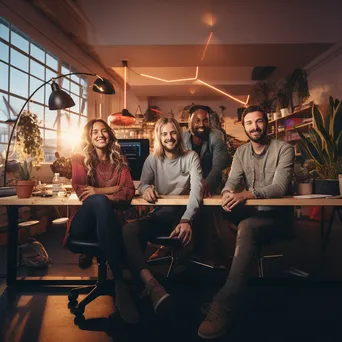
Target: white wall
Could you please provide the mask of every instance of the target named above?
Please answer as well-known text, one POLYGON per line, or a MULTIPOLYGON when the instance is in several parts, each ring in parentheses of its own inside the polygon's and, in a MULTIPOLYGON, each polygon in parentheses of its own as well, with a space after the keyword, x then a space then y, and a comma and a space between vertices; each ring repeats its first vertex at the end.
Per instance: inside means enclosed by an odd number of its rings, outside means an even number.
POLYGON ((327 104, 329 96, 330 95, 339 99, 342 100, 342 50, 341 53, 310 73, 309 78, 309 86, 310 90, 311 98, 316 104, 327 104))

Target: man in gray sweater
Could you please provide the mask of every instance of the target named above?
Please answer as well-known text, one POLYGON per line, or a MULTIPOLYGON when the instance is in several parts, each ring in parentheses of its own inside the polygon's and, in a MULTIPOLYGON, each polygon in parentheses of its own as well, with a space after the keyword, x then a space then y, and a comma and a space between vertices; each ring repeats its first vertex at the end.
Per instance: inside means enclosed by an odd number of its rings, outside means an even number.
POLYGON ((140 277, 152 301, 155 312, 160 305, 169 295, 153 276, 146 263, 144 251, 148 241, 158 236, 167 236, 180 239, 184 247, 190 243, 192 236, 191 224, 202 202, 202 173, 198 155, 194 152, 185 149, 181 134, 181 129, 177 121, 172 118, 160 118, 156 124, 155 131, 154 152, 145 160, 138 190, 145 200, 152 204, 157 203, 159 195, 189 195, 189 200, 186 208, 179 206, 156 207, 148 216, 123 226, 123 236, 127 258, 132 273, 140 277))
POLYGON ((229 177, 222 191, 222 207, 228 214, 228 219, 238 225, 235 252, 227 280, 225 284, 215 296, 205 319, 201 324, 197 334, 204 339, 213 339, 223 334, 230 326, 239 302, 248 274, 250 261, 252 260, 256 245, 271 237, 279 237, 289 234, 292 228, 293 211, 292 207, 269 207, 265 206, 253 207, 242 206, 245 200, 255 198, 277 198, 285 196, 289 190, 292 177, 295 157, 293 146, 281 140, 270 140, 267 135, 268 120, 266 115, 260 106, 249 106, 242 115, 242 123, 246 134, 251 141, 239 147, 234 156, 229 177), (243 179, 245 188, 242 192, 236 192, 243 179))

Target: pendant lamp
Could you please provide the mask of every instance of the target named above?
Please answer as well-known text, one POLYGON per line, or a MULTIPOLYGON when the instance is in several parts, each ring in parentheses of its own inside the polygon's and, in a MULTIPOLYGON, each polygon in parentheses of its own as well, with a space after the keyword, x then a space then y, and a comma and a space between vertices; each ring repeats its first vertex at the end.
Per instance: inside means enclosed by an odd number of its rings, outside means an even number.
POLYGON ((109 125, 122 126, 129 126, 135 123, 136 121, 134 115, 129 112, 126 108, 127 96, 127 61, 122 61, 122 64, 124 68, 124 108, 121 112, 115 113, 112 114, 108 116, 108 123, 109 125))

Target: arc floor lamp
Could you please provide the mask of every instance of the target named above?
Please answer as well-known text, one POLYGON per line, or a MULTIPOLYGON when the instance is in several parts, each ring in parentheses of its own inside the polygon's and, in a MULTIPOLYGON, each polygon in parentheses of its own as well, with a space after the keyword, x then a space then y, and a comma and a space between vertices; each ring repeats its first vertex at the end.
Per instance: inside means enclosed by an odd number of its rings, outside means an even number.
POLYGON ((49 110, 60 110, 68 108, 73 107, 75 104, 73 100, 69 94, 60 88, 56 81, 58 79, 73 75, 79 75, 96 76, 97 78, 94 83, 92 89, 95 92, 111 95, 115 93, 114 87, 111 81, 96 74, 91 73, 79 72, 75 72, 71 73, 65 74, 53 78, 43 83, 37 88, 32 92, 23 105, 15 119, 10 119, 5 122, 13 124, 13 127, 10 134, 7 147, 5 160, 4 165, 4 181, 3 186, 6 186, 6 178, 7 166, 9 154, 11 143, 13 136, 21 115, 25 108, 27 104, 35 94, 40 89, 47 84, 51 83, 51 89, 52 91, 49 98, 49 110))

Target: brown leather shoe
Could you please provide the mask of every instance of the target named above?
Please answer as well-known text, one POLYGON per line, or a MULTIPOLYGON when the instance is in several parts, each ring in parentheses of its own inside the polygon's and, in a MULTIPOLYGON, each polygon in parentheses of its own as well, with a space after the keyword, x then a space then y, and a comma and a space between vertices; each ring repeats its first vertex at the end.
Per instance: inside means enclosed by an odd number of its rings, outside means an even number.
POLYGON ((165 290, 159 283, 157 280, 153 278, 149 282, 146 289, 147 293, 150 297, 152 301, 154 310, 156 313, 158 308, 163 301, 170 296, 165 290))
POLYGON ((204 339, 215 339, 223 335, 230 326, 232 321, 232 313, 226 311, 222 308, 218 302, 212 302, 206 307, 208 308, 201 310, 206 312, 207 316, 201 324, 198 330, 198 336, 204 339))

